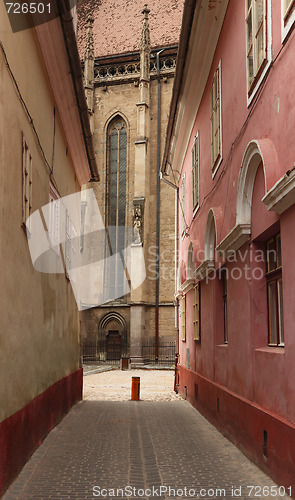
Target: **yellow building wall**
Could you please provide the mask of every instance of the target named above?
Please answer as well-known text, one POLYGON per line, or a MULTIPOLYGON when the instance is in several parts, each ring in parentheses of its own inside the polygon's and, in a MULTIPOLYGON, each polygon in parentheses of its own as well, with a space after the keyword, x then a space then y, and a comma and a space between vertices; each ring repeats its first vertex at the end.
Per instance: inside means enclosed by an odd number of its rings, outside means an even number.
POLYGON ((45 163, 38 141, 41 145, 45 156, 53 169, 53 176, 61 197, 75 192, 79 189, 57 109, 56 113, 54 162, 52 166, 54 118, 54 100, 34 30, 12 33, 2 2, 0 8, 0 142, 0 251, 1 273, 0 296, 1 305, 0 332, 0 369, 1 373, 0 396, 0 422, 19 410, 57 381, 79 368, 79 356, 80 348, 78 311, 69 280, 64 275, 48 275, 34 270, 31 260, 25 231, 22 225, 22 134, 32 156, 32 212, 39 209, 49 202, 49 170, 45 163), (33 132, 33 126, 24 108, 24 102, 32 118, 37 135, 33 132), (16 84, 22 97, 21 101, 16 84))

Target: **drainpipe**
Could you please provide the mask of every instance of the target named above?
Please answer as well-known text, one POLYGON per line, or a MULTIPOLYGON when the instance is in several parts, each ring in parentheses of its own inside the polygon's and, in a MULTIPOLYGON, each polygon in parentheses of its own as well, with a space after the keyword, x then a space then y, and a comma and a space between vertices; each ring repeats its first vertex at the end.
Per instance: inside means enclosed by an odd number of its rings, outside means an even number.
POLYGON ((179 359, 179 300, 177 294, 177 282, 178 260, 178 211, 179 207, 178 202, 178 190, 177 186, 173 185, 175 190, 175 299, 174 303, 175 319, 175 363, 174 386, 174 392, 178 393, 179 382, 178 371, 178 367, 177 367, 179 359))
POLYGON ((161 136, 161 91, 160 68, 160 54, 166 49, 164 48, 157 52, 156 57, 157 76, 158 86, 158 105, 157 128, 157 187, 156 210, 156 289, 155 312, 155 359, 156 363, 158 362, 159 352, 159 283, 160 257, 159 253, 160 245, 160 158, 161 136))
MULTIPOLYGON (((178 209, 179 205, 178 204, 178 189, 176 189, 175 196, 175 297, 178 291, 177 288, 177 282, 178 260, 178 209)), ((179 306, 179 302, 178 298, 175 298, 175 333, 176 349, 176 353, 179 354, 179 309, 178 311, 179 306)))

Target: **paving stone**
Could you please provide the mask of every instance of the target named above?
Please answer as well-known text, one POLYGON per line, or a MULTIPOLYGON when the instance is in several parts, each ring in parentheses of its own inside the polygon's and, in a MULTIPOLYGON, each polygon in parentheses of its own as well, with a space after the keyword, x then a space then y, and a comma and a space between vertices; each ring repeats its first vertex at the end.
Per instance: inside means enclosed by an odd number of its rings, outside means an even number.
MULTIPOLYGON (((154 498, 179 499, 179 494, 187 487, 187 494, 182 498, 200 498, 200 489, 204 489, 205 495, 201 498, 237 498, 232 491, 232 487, 241 489, 241 498, 255 498, 249 495, 248 485, 272 487, 276 485, 267 476, 245 458, 241 452, 230 443, 213 427, 187 402, 182 400, 153 402, 149 401, 134 402, 128 401, 91 401, 82 402, 74 407, 59 425, 51 433, 33 456, 4 496, 4 500, 30 500, 34 498, 93 499, 93 486, 108 489, 108 495, 103 498, 150 498, 147 490, 154 490, 154 498), (114 496, 110 489, 123 489, 128 486, 135 488, 135 496, 114 496), (195 490, 195 496, 188 495, 189 490, 195 490), (167 489, 159 495, 161 485, 167 489), (140 489, 144 490, 143 497, 137 493, 140 489)), ((260 498, 286 499, 290 497, 265 496, 260 498)))

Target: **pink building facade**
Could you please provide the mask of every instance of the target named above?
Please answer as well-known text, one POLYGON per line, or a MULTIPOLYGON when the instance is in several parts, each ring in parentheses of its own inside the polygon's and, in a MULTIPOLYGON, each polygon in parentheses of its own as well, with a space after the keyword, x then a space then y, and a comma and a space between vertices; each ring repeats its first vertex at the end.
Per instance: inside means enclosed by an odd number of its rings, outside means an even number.
POLYGON ((176 288, 178 303, 178 345, 179 359, 176 380, 178 391, 281 485, 293 496, 295 489, 295 304, 293 245, 295 241, 295 114, 294 97, 295 75, 294 53, 295 49, 295 2, 288 0, 240 0, 218 1, 187 0, 185 4, 176 75, 162 169, 162 176, 178 190, 178 272, 176 288))

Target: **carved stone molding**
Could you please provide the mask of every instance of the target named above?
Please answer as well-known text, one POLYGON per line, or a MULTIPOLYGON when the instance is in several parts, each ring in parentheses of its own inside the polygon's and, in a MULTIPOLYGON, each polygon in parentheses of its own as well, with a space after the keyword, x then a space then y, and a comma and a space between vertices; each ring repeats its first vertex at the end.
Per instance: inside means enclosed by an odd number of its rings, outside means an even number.
POLYGON ((268 210, 274 211, 280 215, 291 206, 295 203, 295 166, 294 169, 287 172, 267 193, 262 200, 266 205, 268 210))
MULTIPOLYGON (((129 80, 133 81, 137 78, 136 82, 137 84, 140 76, 140 63, 137 61, 125 63, 126 62, 95 66, 94 75, 95 83, 97 84, 108 81, 113 82, 127 81, 129 80)), ((174 75, 176 64, 176 55, 171 56, 167 56, 160 59, 160 72, 161 76, 170 75, 174 75)), ((149 78, 156 78, 156 62, 154 61, 150 61, 149 78)))
POLYGON ((89 59, 94 60, 94 46, 93 27, 94 20, 93 16, 89 16, 87 20, 87 26, 88 24, 87 32, 86 43, 84 60, 88 60, 89 59))
POLYGON ((196 279, 198 280, 202 280, 211 273, 214 269, 214 261, 212 260, 204 260, 200 266, 195 270, 194 274, 196 279))
POLYGON ((150 11, 147 6, 147 4, 146 3, 142 13, 144 16, 142 32, 141 39, 141 43, 140 47, 142 51, 149 51, 151 46, 150 39, 150 33, 148 20, 148 16, 150 12, 150 11))
POLYGON ((223 255, 226 259, 229 254, 234 252, 238 250, 243 244, 250 240, 251 228, 250 224, 246 223, 240 223, 235 225, 235 226, 228 234, 220 243, 216 248, 219 255, 223 255))
POLYGON ((181 286, 181 292, 182 290, 183 294, 187 294, 188 292, 194 288, 195 283, 195 279, 193 278, 188 278, 181 286))

